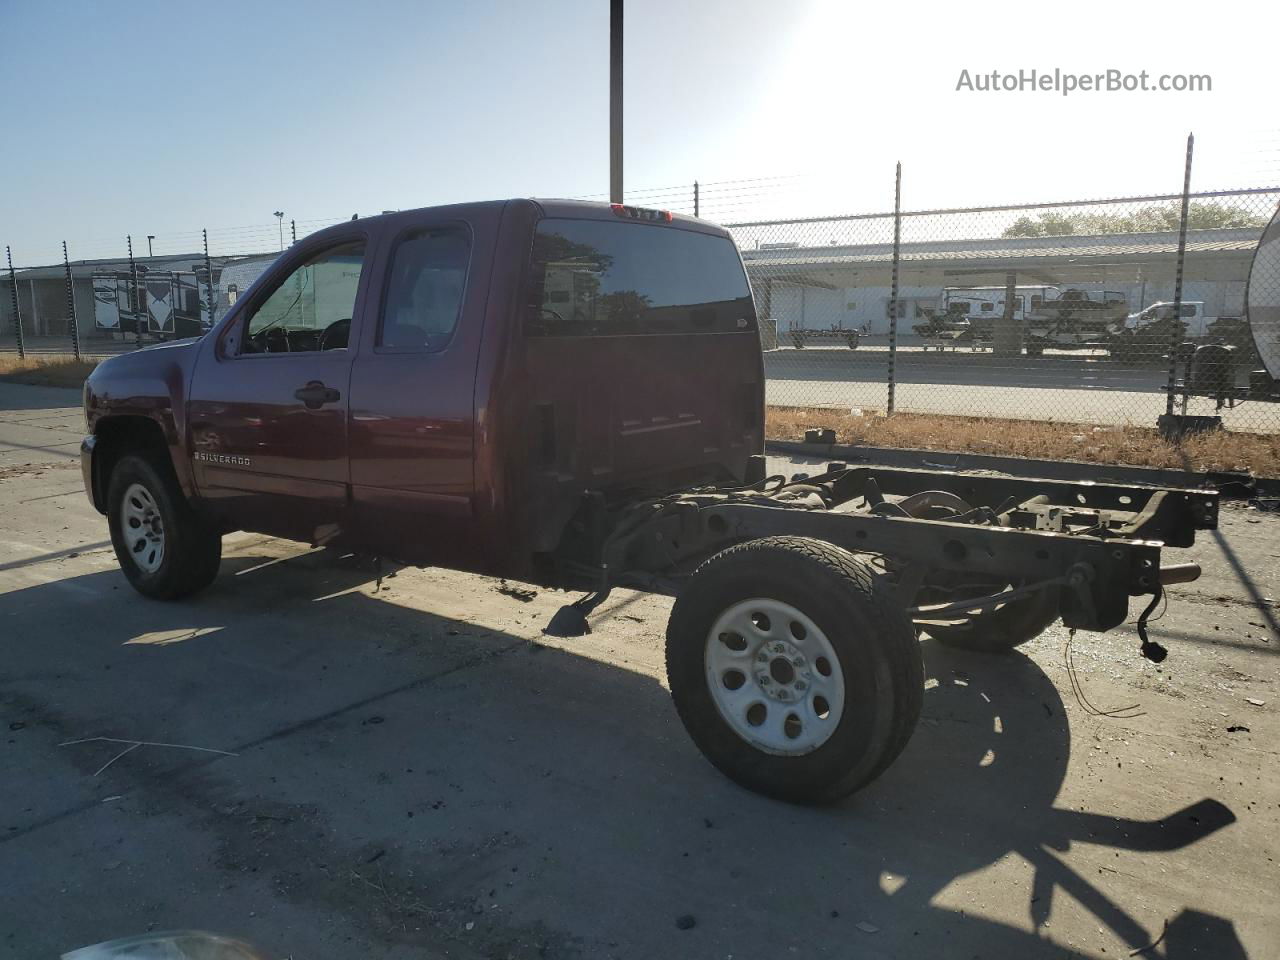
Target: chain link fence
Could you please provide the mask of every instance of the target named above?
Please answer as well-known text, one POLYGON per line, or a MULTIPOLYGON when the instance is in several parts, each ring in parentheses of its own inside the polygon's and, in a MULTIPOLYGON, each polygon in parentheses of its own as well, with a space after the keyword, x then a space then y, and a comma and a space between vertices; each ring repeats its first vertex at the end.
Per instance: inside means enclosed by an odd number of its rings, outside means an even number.
MULTIPOLYGON (((1262 272, 1275 277, 1252 311, 1265 337, 1254 338, 1246 308, 1251 263, 1280 200, 1280 187, 976 208, 889 211, 875 214, 732 223, 760 315, 769 406, 878 414, 906 413, 1115 426, 1151 426, 1166 412, 1220 416, 1227 430, 1280 435, 1280 405, 1253 371, 1280 361, 1259 354, 1255 341, 1280 352, 1274 290, 1280 288, 1280 237, 1273 238, 1262 272)), ((290 241, 346 217, 290 222, 280 217, 276 225, 164 237, 165 246, 188 251, 143 257, 139 248, 154 237, 84 246, 103 257, 73 260, 77 245, 64 250, 63 261, 37 266, 6 264, 0 286, 0 353, 98 358, 208 329, 290 241)), ((762 188, 756 180, 638 192, 627 200, 725 220, 762 188)))
POLYGON ((910 210, 886 214, 733 224, 730 228, 743 253, 763 325, 768 403, 772 406, 951 415, 1109 425, 1152 425, 1167 411, 1221 416, 1227 429, 1280 434, 1280 403, 1249 399, 1252 373, 1262 365, 1245 310, 1250 267, 1264 230, 1280 203, 1280 188, 1190 194, 1184 239, 1181 195, 964 209, 910 210))

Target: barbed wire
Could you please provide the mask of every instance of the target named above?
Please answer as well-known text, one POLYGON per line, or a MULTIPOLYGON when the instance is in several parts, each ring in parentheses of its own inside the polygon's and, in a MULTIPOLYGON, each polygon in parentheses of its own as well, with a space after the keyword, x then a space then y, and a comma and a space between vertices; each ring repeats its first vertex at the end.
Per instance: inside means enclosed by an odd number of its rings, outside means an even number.
MULTIPOLYGON (((278 255, 293 239, 350 219, 351 213, 324 217, 291 218, 287 221, 168 231, 152 235, 151 254, 147 253, 147 234, 132 233, 134 260, 202 256, 206 232, 211 256, 220 258, 278 255)), ((787 216, 747 219, 768 202, 781 202, 787 193, 802 185, 816 186, 818 182, 799 174, 790 174, 698 182, 696 207, 699 215, 738 230, 787 225, 854 223, 861 220, 882 221, 893 216, 892 211, 836 213, 797 217, 787 216)), ((1053 201, 1035 201, 977 206, 928 208, 902 211, 903 218, 1024 213, 1070 208, 1079 211, 1129 204, 1173 203, 1181 196, 1167 193, 1053 201)), ((635 205, 655 204, 687 215, 695 212, 694 182, 628 190, 624 199, 635 205)), ((71 262, 128 259, 125 235, 67 241, 71 262)), ((35 253, 26 253, 20 245, 1 237, 13 250, 16 270, 59 266, 62 262, 60 246, 50 245, 35 253)), ((1276 190, 1272 186, 1195 191, 1192 200, 1239 199, 1276 190)), ((593 200, 608 198, 605 193, 586 193, 568 199, 593 200)))

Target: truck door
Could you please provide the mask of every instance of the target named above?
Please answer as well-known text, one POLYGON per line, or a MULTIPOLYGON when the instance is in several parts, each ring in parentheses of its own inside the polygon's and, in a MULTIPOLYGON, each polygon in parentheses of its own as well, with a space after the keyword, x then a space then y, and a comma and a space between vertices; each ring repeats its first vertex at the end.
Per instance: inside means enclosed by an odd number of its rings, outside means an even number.
POLYGON ((243 302, 231 321, 202 350, 193 379, 188 410, 195 480, 201 496, 234 527, 318 543, 327 542, 347 526, 348 481, 347 416, 353 347, 362 327, 362 305, 367 285, 366 252, 369 241, 364 231, 351 230, 351 234, 305 243, 281 259, 243 302))
POLYGON ((405 561, 476 569, 481 562, 473 533, 475 390, 477 364, 483 332, 492 251, 501 215, 501 207, 476 207, 463 218, 424 222, 419 213, 390 224, 379 271, 381 278, 352 370, 350 420, 352 504, 363 539, 387 556, 405 561))
POLYGON ((1187 328, 1187 339, 1199 341, 1205 339, 1208 333, 1205 312, 1203 303, 1182 303, 1182 315, 1187 328))

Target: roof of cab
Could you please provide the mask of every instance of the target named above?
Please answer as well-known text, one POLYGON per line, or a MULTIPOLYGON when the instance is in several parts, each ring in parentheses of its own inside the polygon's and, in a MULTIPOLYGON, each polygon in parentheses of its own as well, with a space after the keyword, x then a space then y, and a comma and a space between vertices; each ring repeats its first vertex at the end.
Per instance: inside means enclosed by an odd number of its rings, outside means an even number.
MULTIPOLYGON (((536 207, 543 217, 552 218, 611 220, 619 219, 610 203, 565 199, 513 198, 511 199, 462 203, 387 212, 380 215, 359 219, 354 222, 363 224, 396 221, 410 221, 427 215, 434 219, 444 217, 465 218, 468 213, 487 208, 504 207, 513 203, 525 203, 536 207)), ((674 226, 722 236, 730 236, 724 228, 706 221, 673 212, 671 222, 657 221, 658 225, 674 226)), ((344 221, 314 233, 308 239, 342 231, 351 221, 344 221)), ((635 222, 623 218, 625 222, 635 222)))

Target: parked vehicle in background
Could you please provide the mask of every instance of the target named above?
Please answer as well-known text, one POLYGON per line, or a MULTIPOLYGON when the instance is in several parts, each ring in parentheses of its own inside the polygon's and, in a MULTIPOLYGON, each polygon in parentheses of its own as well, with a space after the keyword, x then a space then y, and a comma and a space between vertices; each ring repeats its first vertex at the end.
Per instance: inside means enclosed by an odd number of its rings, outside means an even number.
MULTIPOLYGON (((676 709, 691 737, 719 770, 750 789, 793 801, 831 800, 859 789, 886 770, 910 738, 920 712, 924 681, 918 631, 958 648, 1009 651, 1059 620, 1089 632, 1113 629, 1128 618, 1130 597, 1148 597, 1139 632, 1167 584, 1195 578, 1195 564, 1161 568, 1162 546, 1187 546, 1217 522, 1217 492, 829 464, 811 476, 765 476, 764 375, 755 308, 741 259, 727 231, 697 219, 617 204, 515 200, 416 210, 340 224, 311 235, 284 252, 203 337, 117 356, 97 366, 84 387, 87 435, 80 449, 85 490, 107 521, 118 562, 131 585, 147 598, 178 599, 208 586, 218 574, 223 533, 244 530, 395 559, 592 592, 560 610, 547 629, 566 636, 589 632, 586 617, 616 585, 676 596, 666 635, 667 674, 676 709)), ((1159 645, 1144 643, 1143 654, 1162 660, 1159 645)))
POLYGON ((1246 353, 1252 353, 1253 340, 1246 320, 1240 316, 1207 316, 1203 301, 1183 301, 1180 305, 1162 300, 1112 322, 1107 343, 1108 350, 1114 359, 1130 362, 1167 357, 1171 344, 1220 344, 1234 347, 1246 353))
POLYGON ((1033 308, 1027 318, 1024 336, 1028 356, 1039 356, 1048 348, 1064 350, 1104 348, 1108 341, 1111 325, 1128 311, 1127 295, 1117 291, 1086 291, 1078 289, 1066 289, 1056 296, 1044 299, 1033 308))
POLYGON ((866 324, 861 328, 846 328, 838 324, 834 324, 825 329, 806 328, 793 321, 789 330, 789 337, 795 349, 802 349, 807 345, 844 344, 850 349, 858 348, 862 334, 866 332, 866 324))
MULTIPOLYGON (((1015 299, 1011 313, 1011 321, 1020 328, 1028 356, 1040 356, 1046 348, 1063 349, 1100 348, 1107 342, 1109 325, 1128 310, 1125 294, 1115 291, 1063 290, 1055 286, 1015 286, 1015 299)), ((1007 287, 945 287, 937 309, 926 323, 914 325, 913 330, 924 339, 924 347, 942 349, 963 344, 981 348, 990 346, 995 338, 997 325, 1005 320, 1007 287)))
MULTIPOLYGON (((940 350, 960 344, 988 346, 994 337, 995 324, 1005 316, 1007 287, 1003 286, 944 288, 936 309, 925 323, 917 324, 911 329, 924 340, 925 349, 932 347, 940 350)), ((1058 287, 1043 285, 1015 286, 1013 320, 1021 326, 1028 315, 1047 299, 1058 295, 1058 287)))

